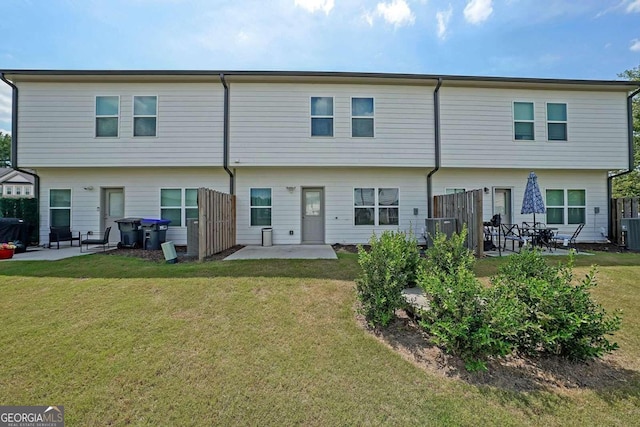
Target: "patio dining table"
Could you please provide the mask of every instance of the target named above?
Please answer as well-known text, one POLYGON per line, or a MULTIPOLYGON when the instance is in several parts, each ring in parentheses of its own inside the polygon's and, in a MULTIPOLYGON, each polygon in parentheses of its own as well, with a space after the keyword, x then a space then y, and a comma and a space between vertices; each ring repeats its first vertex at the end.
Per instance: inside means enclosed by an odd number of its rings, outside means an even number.
POLYGON ((523 235, 530 239, 532 246, 546 247, 550 251, 552 251, 552 247, 551 243, 554 232, 558 230, 558 227, 538 226, 523 226, 522 231, 523 235))

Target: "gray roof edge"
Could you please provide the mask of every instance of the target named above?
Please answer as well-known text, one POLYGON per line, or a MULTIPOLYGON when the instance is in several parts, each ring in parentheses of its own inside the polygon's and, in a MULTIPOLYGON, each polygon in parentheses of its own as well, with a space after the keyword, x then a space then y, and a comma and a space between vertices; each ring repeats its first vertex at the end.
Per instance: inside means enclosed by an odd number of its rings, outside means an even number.
POLYGON ((401 79, 457 81, 506 83, 576 85, 607 85, 633 88, 640 87, 640 81, 624 80, 601 80, 519 77, 477 76, 434 74, 402 73, 358 72, 324 71, 263 71, 255 70, 251 71, 229 70, 99 70, 71 70, 49 69, 8 69, 0 70, 0 74, 11 75, 48 76, 178 76, 218 76, 222 73, 226 76, 269 77, 335 77, 358 78, 401 79))

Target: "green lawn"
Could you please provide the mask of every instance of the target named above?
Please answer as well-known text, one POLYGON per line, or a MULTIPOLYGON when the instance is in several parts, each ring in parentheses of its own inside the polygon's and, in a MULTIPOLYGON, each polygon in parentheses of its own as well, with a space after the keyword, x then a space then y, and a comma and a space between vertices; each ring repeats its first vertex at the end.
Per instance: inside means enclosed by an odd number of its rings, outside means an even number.
MULTIPOLYGON (((355 300, 353 280, 359 271, 355 254, 341 254, 338 260, 314 261, 282 260, 193 263, 169 265, 122 257, 94 255, 54 262, 0 262, 0 405, 64 405, 67 425, 382 425, 640 425, 640 254, 605 254, 577 259, 576 273, 584 273, 591 262, 601 265, 596 298, 609 309, 624 308, 623 328, 616 338, 622 348, 611 358, 625 378, 614 385, 572 390, 543 389, 519 392, 452 379, 419 369, 356 325, 353 309, 355 300)), ((490 276, 503 259, 480 260, 476 269, 478 276, 490 276)))

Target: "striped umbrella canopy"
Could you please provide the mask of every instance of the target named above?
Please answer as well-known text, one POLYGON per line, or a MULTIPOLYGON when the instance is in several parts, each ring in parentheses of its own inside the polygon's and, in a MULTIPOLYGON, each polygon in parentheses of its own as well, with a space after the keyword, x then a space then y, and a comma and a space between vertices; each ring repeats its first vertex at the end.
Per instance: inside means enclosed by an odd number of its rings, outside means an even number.
POLYGON ((529 175, 524 194, 521 212, 521 214, 533 214, 533 221, 535 225, 535 213, 545 213, 546 211, 544 202, 537 180, 536 174, 532 171, 529 175))

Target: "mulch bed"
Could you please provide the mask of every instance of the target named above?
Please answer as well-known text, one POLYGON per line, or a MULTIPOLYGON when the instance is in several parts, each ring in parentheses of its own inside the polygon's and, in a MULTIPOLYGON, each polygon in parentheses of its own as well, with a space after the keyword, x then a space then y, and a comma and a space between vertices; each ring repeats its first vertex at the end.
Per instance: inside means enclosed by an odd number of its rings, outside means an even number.
POLYGON ((515 355, 490 360, 487 364, 488 370, 484 372, 468 372, 460 358, 446 353, 440 348, 430 343, 428 335, 404 310, 397 310, 395 319, 385 329, 370 329, 362 315, 356 314, 357 323, 384 344, 421 369, 442 377, 456 378, 473 385, 494 387, 499 389, 520 392, 527 392, 545 390, 554 390, 558 391, 575 389, 612 390, 627 386, 631 383, 640 380, 640 373, 624 368, 615 359, 615 354, 585 363, 573 362, 561 357, 550 356, 532 358, 515 355))
MULTIPOLYGON (((162 250, 151 250, 135 249, 121 248, 98 253, 105 256, 119 255, 120 256, 134 257, 156 262, 164 262, 166 261, 162 250)), ((194 262, 198 261, 197 256, 193 256, 187 255, 187 250, 186 246, 176 246, 177 262, 194 262)), ((221 260, 241 249, 245 246, 242 245, 236 245, 224 251, 205 258, 205 261, 216 260, 221 260)))

